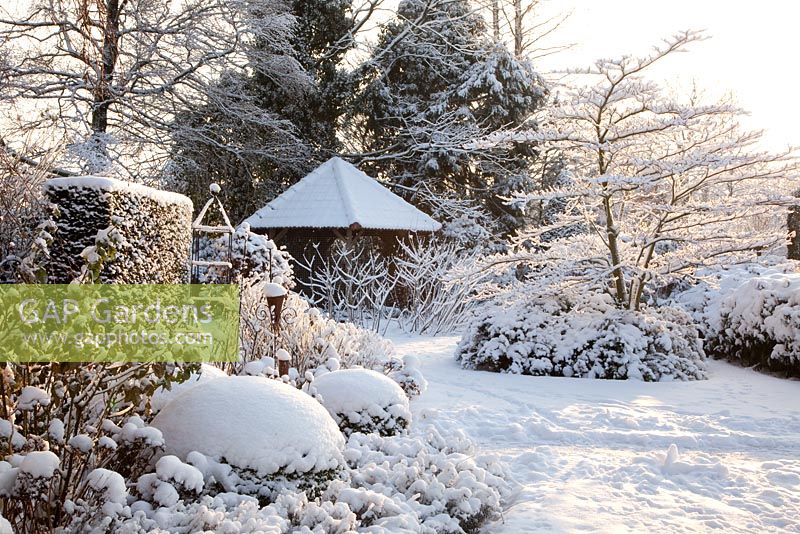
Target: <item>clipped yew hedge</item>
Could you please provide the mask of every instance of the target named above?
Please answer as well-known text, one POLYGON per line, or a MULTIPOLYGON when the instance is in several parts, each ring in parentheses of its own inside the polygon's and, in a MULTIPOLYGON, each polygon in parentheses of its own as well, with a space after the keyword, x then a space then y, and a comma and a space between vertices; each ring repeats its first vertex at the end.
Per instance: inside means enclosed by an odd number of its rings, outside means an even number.
POLYGON ((80 254, 86 247, 94 245, 98 231, 114 226, 122 233, 126 241, 117 250, 115 257, 104 265, 99 280, 104 283, 180 283, 186 281, 191 244, 191 227, 193 207, 191 200, 185 196, 115 179, 98 177, 53 178, 45 183, 45 191, 49 199, 58 208, 55 217, 57 232, 51 248, 51 258, 48 268, 49 282, 54 283, 69 283, 80 271, 84 261, 80 254))

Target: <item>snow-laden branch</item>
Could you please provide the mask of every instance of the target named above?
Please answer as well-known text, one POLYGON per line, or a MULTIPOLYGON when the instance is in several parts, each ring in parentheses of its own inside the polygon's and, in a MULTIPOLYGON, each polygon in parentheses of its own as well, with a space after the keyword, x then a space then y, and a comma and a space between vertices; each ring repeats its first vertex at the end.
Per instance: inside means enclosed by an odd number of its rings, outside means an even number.
POLYGON ((247 0, 191 0, 177 4, 140 0, 33 0, 27 13, 20 15, 0 7, 0 39, 9 57, 0 63, 0 99, 18 106, 43 110, 42 115, 52 117, 51 125, 43 124, 39 112, 4 118, 19 125, 15 131, 6 131, 5 138, 14 147, 32 131, 60 132, 70 151, 61 164, 70 172, 116 172, 143 179, 164 165, 173 132, 183 126, 173 120, 177 115, 215 97, 217 102, 236 101, 227 111, 243 124, 285 131, 285 125, 239 97, 241 88, 235 84, 218 84, 220 77, 232 73, 257 72, 283 80, 287 88, 301 92, 311 84, 301 67, 289 54, 294 18, 283 3, 258 3, 247 0), (257 41, 258 49, 248 46, 257 41))

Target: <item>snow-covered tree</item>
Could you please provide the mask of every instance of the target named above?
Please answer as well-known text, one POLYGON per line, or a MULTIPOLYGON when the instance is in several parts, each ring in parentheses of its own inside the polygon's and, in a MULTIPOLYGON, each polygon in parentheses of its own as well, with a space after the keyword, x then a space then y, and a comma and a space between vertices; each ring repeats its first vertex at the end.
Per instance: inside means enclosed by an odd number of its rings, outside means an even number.
POLYGON ((241 4, 243 22, 263 19, 265 13, 282 8, 284 17, 291 21, 281 39, 266 39, 257 34, 242 43, 242 49, 249 62, 262 67, 229 73, 216 84, 208 88, 201 105, 194 106, 175 118, 173 165, 175 187, 198 202, 203 198, 210 182, 220 183, 231 217, 238 222, 303 176, 315 166, 339 151, 338 124, 352 80, 343 67, 344 59, 375 13, 381 0, 343 1, 297 0, 276 3, 261 0, 241 4), (253 114, 231 113, 232 109, 251 109, 253 114))
MULTIPOLYGON (((166 172, 169 188, 190 196, 196 206, 202 206, 207 199, 209 184, 216 183, 222 187, 221 198, 235 224, 263 206, 264 200, 278 195, 287 181, 291 181, 307 172, 312 150, 302 137, 295 124, 271 110, 263 108, 252 90, 252 80, 237 73, 229 72, 208 88, 201 104, 176 115, 172 134, 173 148, 166 172)), ((310 83, 302 83, 295 87, 304 90, 310 83)))
MULTIPOLYGON (((183 2, 144 0, 33 0, 26 6, 0 7, 0 40, 8 57, 0 66, 4 119, 19 128, 5 130, 5 143, 16 148, 30 131, 58 132, 68 150, 61 164, 78 173, 115 173, 141 180, 152 179, 163 165, 174 124, 171 119, 206 93, 205 89, 224 69, 269 68, 270 72, 292 73, 293 66, 266 56, 260 63, 242 57, 238 44, 248 39, 259 39, 276 44, 283 41, 291 20, 281 11, 280 4, 258 10, 249 0, 191 0, 183 2), (242 21, 242 11, 259 13, 242 21)), ((233 105, 227 112, 250 121, 252 110, 233 105)), ((218 87, 238 90, 224 84, 218 87)), ((258 116, 261 121, 271 118, 258 116)))
POLYGON ((545 17, 541 15, 543 0, 480 0, 479 5, 484 9, 486 17, 491 28, 492 35, 495 40, 507 42, 517 58, 523 56, 533 59, 539 58, 563 50, 565 46, 545 42, 547 38, 553 35, 570 14, 560 14, 545 17))
POLYGON ((482 17, 468 1, 407 0, 400 3, 396 17, 386 25, 371 57, 360 67, 358 74, 365 78, 363 90, 355 100, 353 122, 359 126, 362 158, 380 175, 400 186, 397 190, 410 198, 424 184, 428 190, 438 193, 454 192, 479 203, 497 220, 502 231, 507 231, 519 225, 519 214, 500 199, 514 190, 530 189, 530 163, 536 159, 536 149, 528 144, 488 149, 464 149, 469 140, 504 127, 520 125, 543 101, 547 91, 529 61, 515 57, 503 44, 490 40, 482 17))
POLYGON ((792 153, 770 154, 759 149, 760 132, 745 132, 737 121, 742 112, 728 101, 704 105, 695 95, 683 101, 669 97, 661 87, 644 77, 654 64, 702 38, 699 33, 680 33, 646 56, 598 60, 593 67, 573 73, 581 83, 563 90, 559 105, 548 110, 537 132, 499 134, 473 144, 478 147, 525 140, 557 148, 569 159, 570 186, 519 196, 519 201, 550 201, 562 198, 567 209, 554 223, 520 233, 517 239, 519 254, 488 260, 494 265, 525 260, 531 270, 530 283, 551 290, 574 284, 609 292, 619 306, 635 309, 664 281, 691 274, 701 265, 732 261, 785 244, 786 226, 769 224, 788 202, 786 183, 795 178, 798 167, 792 153))

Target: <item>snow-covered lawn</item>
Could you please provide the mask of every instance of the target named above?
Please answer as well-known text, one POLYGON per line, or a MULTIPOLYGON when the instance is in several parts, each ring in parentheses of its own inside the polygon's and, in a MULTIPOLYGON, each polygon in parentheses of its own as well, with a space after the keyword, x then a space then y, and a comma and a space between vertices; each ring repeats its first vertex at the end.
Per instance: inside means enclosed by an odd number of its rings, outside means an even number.
POLYGON ((588 531, 619 532, 693 532, 717 529, 727 532, 781 531, 800 532, 800 381, 779 379, 716 361, 710 362, 710 380, 697 382, 651 383, 505 375, 461 370, 452 357, 458 337, 417 337, 398 335, 393 336, 399 355, 417 354, 422 362, 422 371, 430 384, 426 393, 411 404, 416 424, 432 424, 451 431, 461 429, 477 444, 479 454, 492 454, 507 465, 510 482, 516 485, 516 495, 504 513, 504 521, 487 526, 486 531, 496 533, 588 531))

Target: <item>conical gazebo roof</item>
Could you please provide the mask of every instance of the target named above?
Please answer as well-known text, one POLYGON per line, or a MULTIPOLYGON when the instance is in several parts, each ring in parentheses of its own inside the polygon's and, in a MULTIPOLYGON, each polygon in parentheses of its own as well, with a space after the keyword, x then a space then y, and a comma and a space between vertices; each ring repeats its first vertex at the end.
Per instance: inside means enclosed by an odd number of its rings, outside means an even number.
POLYGON ((441 224, 401 198, 353 165, 338 157, 333 157, 318 167, 294 185, 245 220, 254 229, 282 229, 297 228, 385 230, 419 232, 433 232, 441 229, 441 224))

